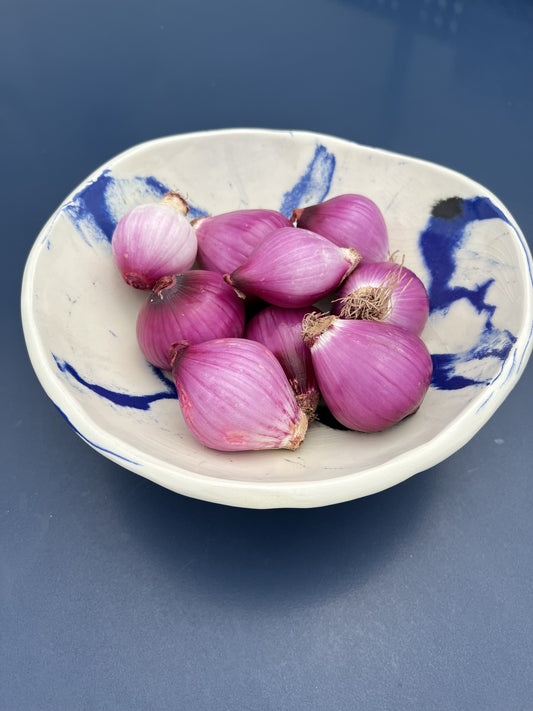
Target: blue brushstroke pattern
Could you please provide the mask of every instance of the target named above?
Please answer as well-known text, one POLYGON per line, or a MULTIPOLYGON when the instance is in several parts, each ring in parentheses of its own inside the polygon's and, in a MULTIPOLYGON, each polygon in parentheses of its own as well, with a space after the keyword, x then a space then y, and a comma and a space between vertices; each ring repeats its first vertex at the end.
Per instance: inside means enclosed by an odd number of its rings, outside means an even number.
POLYGON ((110 241, 116 224, 110 213, 105 197, 109 185, 115 180, 112 176, 109 170, 105 170, 97 179, 90 183, 77 194, 69 204, 65 206, 65 210, 75 225, 80 224, 92 218, 92 220, 108 241, 110 241))
POLYGON ((78 436, 91 446, 105 454, 109 454, 117 458, 134 465, 139 466, 139 463, 116 453, 111 450, 107 449, 96 444, 90 440, 77 429, 73 424, 66 414, 54 403, 55 407, 65 420, 78 436))
POLYGON ((177 399, 177 393, 172 383, 170 383, 160 370, 151 366, 158 379, 167 387, 163 392, 146 395, 130 395, 108 389, 95 383, 91 383, 83 378, 72 365, 65 361, 58 358, 52 354, 57 366, 60 371, 69 375, 79 383, 99 396, 110 401, 117 406, 133 408, 144 411, 149 410, 152 403, 164 399, 177 399))
MULTIPOLYGON (((110 169, 105 169, 97 178, 81 189, 63 209, 89 246, 104 239, 110 243, 117 223, 116 219, 111 210, 109 196, 121 190, 125 194, 132 190, 145 192, 156 200, 160 199, 171 189, 153 176, 139 176, 129 179, 114 177, 110 169)), ((335 155, 319 144, 316 148, 313 156, 304 173, 292 188, 283 195, 281 212, 289 218, 294 208, 307 204, 313 204, 323 201, 329 192, 336 164, 335 155)), ((192 219, 207 215, 208 211, 190 202, 186 195, 189 206, 188 218, 192 219)))
MULTIPOLYGON (((85 236, 87 225, 96 242, 106 239, 110 243, 117 223, 116 217, 112 214, 108 196, 119 190, 126 194, 130 191, 138 192, 140 186, 141 191, 153 197, 154 201, 160 200, 171 189, 153 176, 137 177, 130 179, 117 178, 112 175, 110 169, 105 169, 96 179, 80 190, 68 204, 63 207, 65 211, 82 236, 90 243, 85 236)), ((191 219, 208 214, 204 210, 190 203, 188 217, 191 219)))
POLYGON ((481 361, 486 358, 497 358, 503 363, 509 355, 516 338, 507 331, 503 331, 493 327, 489 320, 478 342, 471 350, 458 354, 432 354, 433 368, 434 366, 433 384, 442 389, 454 390, 473 385, 488 385, 493 379, 477 380, 457 374, 456 369, 460 363, 471 363, 476 360, 481 361))
POLYGON ((320 203, 324 200, 330 189, 336 165, 336 159, 333 153, 329 152, 324 145, 318 144, 315 150, 314 154, 305 171, 291 190, 284 193, 280 210, 285 216, 290 217, 294 208, 320 203))
POLYGON ((492 380, 478 380, 457 374, 456 370, 459 365, 487 358, 498 358, 503 365, 517 339, 510 331, 498 329, 493 325, 492 320, 496 307, 487 301, 487 292, 494 279, 488 279, 472 288, 465 286, 451 286, 451 281, 455 273, 461 249, 467 236, 467 226, 476 221, 490 219, 500 219, 510 224, 505 214, 486 197, 476 197, 468 199, 453 197, 441 201, 435 205, 427 225, 418 240, 423 258, 430 275, 428 290, 431 313, 445 311, 458 299, 467 299, 477 312, 486 316, 484 329, 477 344, 471 349, 462 353, 431 354, 434 368, 432 384, 439 389, 454 390, 473 385, 486 385, 492 380))
POLYGON ((187 216, 190 220, 194 219, 198 217, 203 217, 209 215, 208 211, 204 209, 194 205, 192 203, 188 202, 189 207, 189 211, 187 216))

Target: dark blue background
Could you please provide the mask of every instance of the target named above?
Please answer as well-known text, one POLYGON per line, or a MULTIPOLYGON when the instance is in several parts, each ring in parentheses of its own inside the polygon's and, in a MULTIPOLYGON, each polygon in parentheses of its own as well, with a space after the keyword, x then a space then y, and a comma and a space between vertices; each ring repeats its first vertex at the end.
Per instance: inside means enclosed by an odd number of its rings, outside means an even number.
POLYGON ((533 696, 533 498, 531 421, 532 365, 494 417, 467 446, 438 466, 379 495, 319 510, 247 511, 190 500, 153 485, 102 458, 74 435, 41 389, 25 352, 19 313, 20 286, 25 259, 38 232, 60 201, 97 166, 135 143, 165 135, 206 129, 241 126, 314 130, 438 162, 475 178, 502 198, 531 242, 533 232, 532 145, 533 5, 525 0, 274 0, 261 4, 243 0, 42 2, 18 0, 0 11, 2 316, 1 381, 1 621, 0 708, 10 710, 250 709, 363 710, 531 709, 533 696))

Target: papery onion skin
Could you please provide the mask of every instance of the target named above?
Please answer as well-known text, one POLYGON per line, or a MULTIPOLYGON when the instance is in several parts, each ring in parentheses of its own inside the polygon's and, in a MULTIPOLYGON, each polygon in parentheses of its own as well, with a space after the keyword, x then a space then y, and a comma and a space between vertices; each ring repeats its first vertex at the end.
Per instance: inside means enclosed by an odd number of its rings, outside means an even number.
POLYGON ((323 327, 319 321, 305 320, 303 331, 304 341, 310 348, 315 372, 321 393, 328 408, 336 419, 347 428, 368 433, 381 431, 394 425, 418 409, 430 385, 432 374, 432 362, 431 357, 423 341, 413 333, 398 326, 374 321, 346 320, 331 315, 317 318, 323 319, 323 327))
POLYGON ((400 264, 389 262, 363 263, 342 283, 334 297, 331 312, 344 318, 363 318, 369 320, 377 320, 398 325, 420 335, 425 327, 429 313, 429 298, 424 284, 414 272, 400 264), (366 300, 368 307, 363 306, 366 300))
POLYGON ((313 368, 310 350, 305 346, 301 335, 303 318, 310 312, 320 314, 320 310, 316 308, 284 309, 280 307, 268 306, 260 311, 249 320, 246 326, 244 337, 262 343, 274 354, 280 363, 295 393, 298 404, 310 419, 313 418, 319 401, 320 395, 313 368))
POLYGON ((220 274, 204 270, 195 269, 179 274, 160 278, 139 311, 136 328, 137 341, 144 356, 153 365, 164 370, 171 370, 169 348, 175 341, 184 340, 193 343, 224 337, 241 337, 244 331, 245 321, 243 301, 237 296, 232 288, 225 283, 220 274))
POLYGON ((297 226, 313 231, 325 237, 339 246, 348 247, 353 247, 361 254, 362 262, 384 261, 388 258, 389 250, 389 241, 386 223, 382 213, 378 206, 366 196, 357 194, 344 194, 329 199, 321 203, 303 208, 295 209, 291 217, 291 222, 296 222, 297 226))
POLYGON ((264 237, 277 228, 291 226, 289 219, 279 212, 271 209, 243 209, 215 215, 197 218, 191 222, 198 239, 198 261, 202 268, 222 273, 230 273, 244 262, 264 237))
POLYGON ((303 442, 308 425, 307 417, 297 405, 296 399, 280 364, 273 354, 261 344, 251 340, 227 338, 213 340, 194 345, 174 344, 173 376, 183 417, 192 435, 205 446, 222 451, 235 451, 277 449, 297 449, 303 442))
POLYGON ((358 264, 360 256, 355 249, 339 247, 323 237, 308 230, 291 227, 284 227, 276 230, 263 239, 244 263, 230 274, 223 275, 225 280, 244 295, 250 294, 261 298, 270 304, 285 308, 299 308, 309 306, 338 286, 358 264))
POLYGON ((169 274, 173 274, 188 270, 194 265, 197 252, 197 238, 192 226, 184 214, 183 203, 168 197, 160 202, 138 205, 121 218, 114 231, 111 242, 113 258, 125 281, 132 287, 144 290, 150 290, 158 279, 169 274), (174 204, 178 205, 176 210, 174 204))

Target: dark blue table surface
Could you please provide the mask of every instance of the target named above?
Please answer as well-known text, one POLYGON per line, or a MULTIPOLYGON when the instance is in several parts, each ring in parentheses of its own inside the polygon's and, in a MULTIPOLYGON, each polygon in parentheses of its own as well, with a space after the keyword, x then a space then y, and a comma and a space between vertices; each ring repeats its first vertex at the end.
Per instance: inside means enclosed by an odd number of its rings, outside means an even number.
POLYGON ((435 161, 464 173, 499 195, 533 244, 532 139, 533 89, 533 5, 526 0, 275 0, 259 4, 243 0, 180 2, 19 0, 0 10, 2 315, 1 380, 1 623, 0 708, 9 711, 218 709, 395 710, 528 710, 533 708, 533 447, 531 435, 532 365, 489 423, 464 448, 438 466, 378 495, 316 510, 251 511, 209 504, 171 493, 124 470, 97 454, 70 430, 41 389, 26 355, 19 315, 20 286, 25 259, 41 227, 63 198, 96 167, 131 145, 166 134, 242 126, 313 130, 435 161))

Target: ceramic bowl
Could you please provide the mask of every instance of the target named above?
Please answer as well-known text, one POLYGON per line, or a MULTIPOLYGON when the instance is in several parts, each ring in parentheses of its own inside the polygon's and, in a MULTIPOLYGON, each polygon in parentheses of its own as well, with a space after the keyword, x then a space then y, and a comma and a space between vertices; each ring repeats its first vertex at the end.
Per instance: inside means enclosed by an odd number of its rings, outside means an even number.
POLYGON ((97 451, 122 466, 182 495, 230 505, 254 508, 322 506, 376 493, 436 464, 463 446, 488 420, 520 378, 531 351, 533 300, 531 253, 517 223, 496 196, 467 177, 435 164, 334 138, 305 132, 232 129, 166 137, 133 147, 99 168, 68 196, 41 231, 28 258, 22 286, 22 318, 29 356, 42 386, 75 432, 97 451), (135 341, 136 313, 147 295, 126 285, 113 263, 110 242, 115 223, 136 204, 158 200, 170 188, 186 194, 191 206, 190 218, 250 207, 275 208, 290 216, 293 208, 313 204, 343 192, 369 195, 380 206, 388 225, 391 249, 405 255, 405 264, 419 275, 429 291, 431 312, 423 337, 434 360, 433 383, 419 411, 387 431, 366 435, 314 423, 299 450, 224 453, 208 449, 194 440, 185 426, 171 380, 144 360, 135 341))

